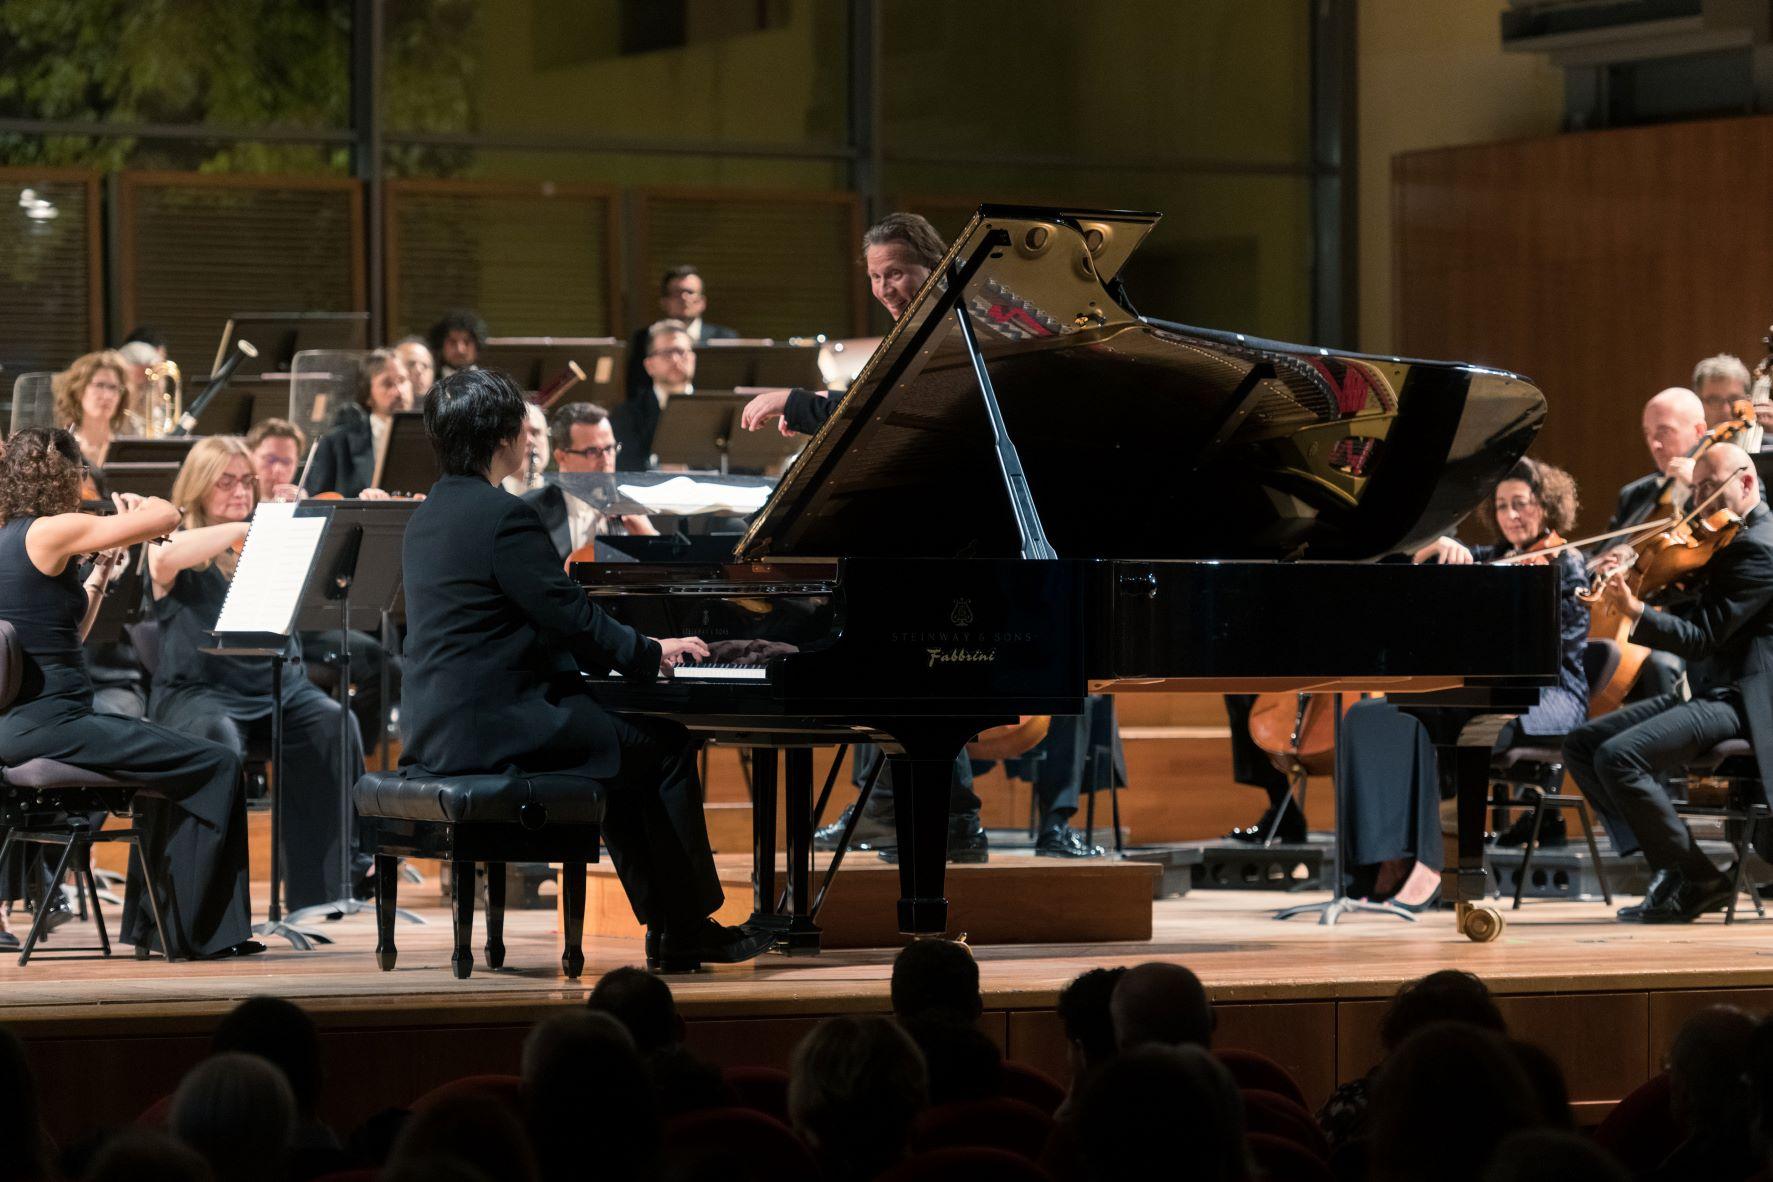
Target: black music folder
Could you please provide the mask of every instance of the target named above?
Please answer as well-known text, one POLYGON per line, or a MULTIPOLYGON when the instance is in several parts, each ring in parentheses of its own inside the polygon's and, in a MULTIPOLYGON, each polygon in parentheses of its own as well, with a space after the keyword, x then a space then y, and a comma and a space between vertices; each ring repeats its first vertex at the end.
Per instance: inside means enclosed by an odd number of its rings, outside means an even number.
POLYGON ((695 470, 725 471, 727 450, 746 399, 732 394, 696 393, 673 396, 664 407, 653 437, 653 452, 659 466, 676 465, 695 470))
POLYGON ((435 451, 425 430, 422 412, 402 412, 393 415, 382 463, 378 487, 396 496, 427 494, 441 474, 435 451))
POLYGON ((164 437, 120 436, 113 439, 106 452, 106 465, 117 463, 130 463, 169 462, 180 465, 196 441, 197 435, 164 437))

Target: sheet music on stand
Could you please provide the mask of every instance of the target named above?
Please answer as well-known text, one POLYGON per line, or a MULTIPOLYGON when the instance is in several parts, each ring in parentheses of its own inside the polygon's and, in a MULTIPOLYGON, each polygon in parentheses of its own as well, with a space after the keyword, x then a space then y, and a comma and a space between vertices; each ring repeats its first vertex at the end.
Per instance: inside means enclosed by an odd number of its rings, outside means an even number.
POLYGON ((288 638, 297 628, 297 613, 329 521, 325 516, 296 517, 292 505, 265 503, 255 512, 239 561, 213 631, 217 634, 288 638))

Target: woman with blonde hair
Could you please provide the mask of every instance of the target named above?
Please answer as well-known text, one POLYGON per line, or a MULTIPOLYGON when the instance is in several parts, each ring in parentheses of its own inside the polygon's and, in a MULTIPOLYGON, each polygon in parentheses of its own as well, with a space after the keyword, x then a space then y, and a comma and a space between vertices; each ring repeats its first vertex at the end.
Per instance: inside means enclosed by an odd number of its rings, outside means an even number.
MULTIPOLYGON (((172 504, 184 513, 183 526, 150 553, 148 564, 153 611, 160 633, 160 655, 154 674, 149 716, 167 726, 222 744, 238 755, 252 736, 270 737, 272 690, 264 659, 206 653, 257 501, 251 454, 239 436, 211 436, 194 444, 173 484, 172 504)), ((292 636, 280 673, 284 705, 284 782, 273 787, 281 793, 285 830, 287 901, 292 911, 336 898, 339 831, 340 706, 306 678, 299 640, 292 636)), ((350 727, 354 781, 364 768, 355 720, 350 727)))
MULTIPOLYGON (((152 723, 93 711, 93 691, 80 643, 92 625, 108 574, 108 555, 165 534, 179 523, 179 512, 165 500, 124 494, 113 498, 117 513, 100 516, 79 512, 81 453, 66 429, 33 428, 21 431, 6 442, 0 464, 0 616, 15 628, 24 656, 20 693, 0 714, 0 762, 11 765, 42 757, 117 775, 143 786, 134 806, 142 830, 146 876, 155 885, 175 955, 232 956, 264 950, 251 939, 247 886, 247 843, 240 757, 235 752, 152 723), (82 555, 102 555, 82 578, 82 555)), ((132 864, 121 927, 122 941, 152 947, 158 940, 150 914, 139 905, 142 876, 132 864)))
POLYGON ((54 412, 56 424, 71 431, 87 463, 96 468, 103 465, 112 438, 117 435, 141 433, 141 420, 131 407, 128 361, 117 351, 106 350, 83 355, 53 378, 54 412))

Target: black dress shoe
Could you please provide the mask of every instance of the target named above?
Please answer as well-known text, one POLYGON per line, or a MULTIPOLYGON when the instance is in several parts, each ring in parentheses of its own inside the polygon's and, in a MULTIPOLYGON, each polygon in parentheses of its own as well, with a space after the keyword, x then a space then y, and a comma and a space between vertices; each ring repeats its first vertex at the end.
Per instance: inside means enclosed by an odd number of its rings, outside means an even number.
MULTIPOLYGON (((1566 846, 1568 839, 1566 820, 1561 810, 1551 810, 1542 819, 1539 835, 1538 848, 1554 848, 1566 846)), ((1518 816, 1512 824, 1495 837, 1494 843, 1497 847, 1510 848, 1526 846, 1532 835, 1532 813, 1528 811, 1518 816)))
MULTIPOLYGON (((948 818, 947 841, 947 861, 956 864, 981 864, 989 861, 989 840, 981 822, 979 812, 953 814, 948 818)), ((879 848, 880 860, 895 865, 898 860, 897 845, 879 848)))
MULTIPOLYGON (((878 849, 896 840, 895 816, 891 810, 871 810, 865 810, 852 835, 850 848, 856 850, 878 849)), ((814 849, 830 852, 836 849, 845 825, 857 807, 853 803, 846 807, 837 819, 814 831, 814 849)))
POLYGON ((1038 836, 1033 852, 1038 856, 1075 859, 1102 857, 1106 853, 1102 846, 1087 844, 1081 833, 1071 827, 1065 820, 1060 819, 1045 827, 1038 836))
POLYGON ((1706 912, 1724 909, 1735 894, 1734 879, 1724 875, 1697 883, 1682 880, 1666 899, 1646 907, 1639 920, 1647 924, 1690 923, 1706 912))
POLYGON ((753 959, 773 946, 777 937, 773 932, 747 926, 723 926, 709 918, 685 929, 671 928, 662 932, 648 928, 645 945, 648 970, 657 973, 697 972, 705 964, 738 964, 753 959))
POLYGON ((1682 879, 1679 872, 1672 869, 1659 869, 1654 872, 1648 885, 1644 898, 1637 904, 1621 908, 1615 913, 1618 919, 1628 922, 1640 922, 1646 909, 1664 903, 1682 879))
POLYGON ((218 960, 251 956, 260 954, 266 951, 266 945, 261 942, 249 939, 206 955, 201 959, 210 960, 218 960))
POLYGON ((0 931, 0 951, 17 951, 21 946, 19 936, 9 931, 0 931))
POLYGON ((1273 839, 1277 842, 1291 844, 1305 843, 1308 839, 1308 832, 1304 821, 1297 810, 1289 803, 1279 825, 1275 825, 1275 808, 1271 807, 1265 811, 1255 824, 1235 828, 1224 835, 1227 840, 1251 844, 1262 844, 1268 837, 1270 829, 1274 829, 1273 839))

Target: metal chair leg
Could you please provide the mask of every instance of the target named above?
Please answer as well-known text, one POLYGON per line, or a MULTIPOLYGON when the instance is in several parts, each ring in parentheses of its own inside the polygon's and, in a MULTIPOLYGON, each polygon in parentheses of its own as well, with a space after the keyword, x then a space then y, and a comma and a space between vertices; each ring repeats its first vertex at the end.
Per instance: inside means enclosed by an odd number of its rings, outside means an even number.
POLYGON ((1579 800, 1575 804, 1586 842, 1589 849, 1597 881, 1601 888, 1605 904, 1610 907, 1613 902, 1605 869, 1602 863, 1593 832, 1593 824, 1587 804, 1579 800))
MULTIPOLYGON (((22 968, 26 965, 35 946, 43 934, 50 909, 48 902, 48 890, 43 890, 40 894, 32 925, 22 946, 18 963, 22 968)), ((58 884, 65 876, 74 851, 73 842, 64 846, 50 883, 58 884)))
POLYGON ((1537 850, 1546 802, 1545 794, 1541 793, 1535 803, 1532 816, 1532 826, 1528 842, 1523 848, 1523 854, 1511 910, 1518 910, 1522 903, 1525 887, 1530 877, 1531 862, 1534 854, 1537 850))

